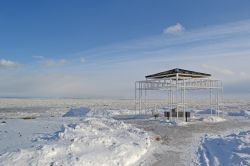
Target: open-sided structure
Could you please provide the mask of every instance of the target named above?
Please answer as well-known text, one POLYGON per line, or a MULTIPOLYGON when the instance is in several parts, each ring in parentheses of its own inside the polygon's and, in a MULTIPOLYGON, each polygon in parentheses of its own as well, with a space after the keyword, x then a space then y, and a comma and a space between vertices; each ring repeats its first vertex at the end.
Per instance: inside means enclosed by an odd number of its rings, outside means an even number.
POLYGON ((221 104, 223 97, 223 88, 222 81, 212 79, 210 74, 198 72, 176 68, 174 69, 146 76, 146 79, 142 81, 135 81, 135 110, 137 114, 141 114, 146 113, 149 111, 147 107, 147 93, 152 90, 156 91, 157 90, 164 91, 168 94, 168 98, 166 103, 167 109, 168 107, 170 111, 170 118, 174 117, 173 116, 173 109, 176 114, 177 120, 180 114, 185 118, 186 114, 186 108, 188 105, 186 98, 186 95, 189 91, 200 90, 200 89, 207 90, 209 95, 209 107, 212 115, 213 111, 211 110, 215 110, 218 116, 221 104))

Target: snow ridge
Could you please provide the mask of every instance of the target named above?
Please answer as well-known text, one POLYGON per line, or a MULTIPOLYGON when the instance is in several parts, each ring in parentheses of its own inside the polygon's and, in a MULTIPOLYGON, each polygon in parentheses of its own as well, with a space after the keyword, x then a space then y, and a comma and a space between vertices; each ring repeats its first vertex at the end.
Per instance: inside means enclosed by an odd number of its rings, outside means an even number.
POLYGON ((93 165, 91 166, 100 165, 125 165, 123 166, 134 164, 146 153, 150 145, 150 140, 148 134, 141 130, 119 121, 113 119, 103 118, 83 118, 81 123, 64 125, 61 130, 49 136, 40 137, 34 140, 40 142, 41 144, 35 147, 27 149, 21 149, 16 152, 9 152, 0 156, 0 165, 49 165, 53 166, 60 165, 86 165, 84 166, 93 165), (53 144, 46 144, 40 139, 45 139, 55 141, 53 144))
POLYGON ((226 136, 210 136, 206 135, 202 140, 201 145, 198 150, 199 164, 200 165, 208 166, 212 165, 217 166, 222 165, 235 166, 250 165, 250 131, 244 131, 246 132, 241 132, 237 134, 233 134, 226 136))

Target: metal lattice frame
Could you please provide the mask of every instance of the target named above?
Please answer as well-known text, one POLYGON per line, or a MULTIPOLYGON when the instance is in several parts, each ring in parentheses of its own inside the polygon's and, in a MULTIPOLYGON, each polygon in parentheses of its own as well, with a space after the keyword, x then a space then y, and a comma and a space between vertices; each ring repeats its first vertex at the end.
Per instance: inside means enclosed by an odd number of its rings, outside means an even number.
MULTIPOLYGON (((223 86, 222 81, 218 80, 214 80, 210 78, 194 78, 180 77, 178 73, 173 77, 169 78, 151 79, 147 79, 143 81, 135 81, 135 114, 143 114, 143 111, 146 115, 148 111, 147 100, 147 95, 148 91, 154 90, 166 91, 168 94, 168 102, 167 104, 169 109, 172 110, 174 107, 177 111, 177 120, 178 118, 178 112, 181 111, 185 114, 186 108, 188 104, 186 100, 186 91, 192 91, 202 89, 209 91, 209 105, 212 115, 212 109, 216 110, 216 114, 219 115, 219 110, 222 110, 223 105, 221 104, 223 100, 223 86)), ((172 119, 171 110, 170 112, 170 116, 172 119)))

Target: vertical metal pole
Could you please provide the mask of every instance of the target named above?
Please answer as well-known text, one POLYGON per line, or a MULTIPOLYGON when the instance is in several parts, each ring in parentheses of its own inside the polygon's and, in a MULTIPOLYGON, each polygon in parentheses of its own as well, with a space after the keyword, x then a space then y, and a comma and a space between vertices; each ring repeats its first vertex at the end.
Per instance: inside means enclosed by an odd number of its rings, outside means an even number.
POLYGON ((138 95, 137 93, 138 97, 138 114, 140 114, 140 82, 138 82, 138 89, 137 87, 138 95))
POLYGON ((185 81, 183 78, 183 112, 184 122, 186 118, 185 109, 185 81))
POLYGON ((168 107, 170 110, 170 92, 169 88, 167 92, 168 94, 168 107))
POLYGON ((146 87, 147 83, 144 83, 144 88, 145 92, 144 90, 145 95, 144 93, 145 101, 144 99, 145 104, 144 102, 145 107, 145 111, 144 111, 146 115, 147 109, 147 88, 146 90, 147 86, 146 87))
POLYGON ((141 82, 139 82, 139 114, 141 114, 141 82))
POLYGON ((170 108, 170 118, 172 121, 172 116, 173 102, 173 93, 172 89, 173 91, 172 86, 172 79, 170 79, 170 85, 171 83, 170 89, 170 93, 171 99, 170 97, 171 100, 170 105, 171 103, 170 108))
POLYGON ((223 91, 223 83, 221 81, 221 107, 223 118, 224 116, 224 104, 223 91))
POLYGON ((143 105, 143 83, 141 83, 141 113, 142 115, 143 105))
POLYGON ((181 93, 181 101, 180 102, 181 106, 180 110, 183 111, 183 80, 180 87, 179 86, 181 93))
POLYGON ((135 114, 137 114, 137 82, 135 82, 135 114))
POLYGON ((186 117, 186 82, 184 80, 184 111, 186 117))
MULTIPOLYGON (((212 88, 211 88, 211 83, 210 83, 210 113, 212 117, 212 88)), ((211 81, 210 81, 211 82, 211 81)))
POLYGON ((217 109, 216 107, 217 111, 217 116, 219 116, 219 89, 216 89, 216 105, 217 109))
POLYGON ((183 81, 182 81, 179 88, 180 88, 181 93, 180 106, 180 111, 184 112, 183 111, 183 81))
POLYGON ((176 105, 177 117, 177 121, 178 119, 178 110, 179 112, 178 105, 178 81, 179 77, 178 79, 179 76, 177 72, 176 77, 176 97, 175 95, 176 101, 176 105))
POLYGON ((144 99, 142 98, 144 98, 143 93, 143 89, 144 91, 143 87, 143 83, 141 83, 141 114, 143 114, 144 103, 144 99))

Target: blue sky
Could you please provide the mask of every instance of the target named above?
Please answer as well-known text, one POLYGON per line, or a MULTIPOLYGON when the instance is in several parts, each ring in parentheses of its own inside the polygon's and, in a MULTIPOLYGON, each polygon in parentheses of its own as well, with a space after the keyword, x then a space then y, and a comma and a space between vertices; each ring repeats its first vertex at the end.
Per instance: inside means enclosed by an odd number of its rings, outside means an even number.
POLYGON ((238 1, 234 0, 186 1, 147 0, 105 1, 68 1, 58 0, 28 1, 0 0, 0 88, 1 96, 20 97, 133 97, 133 89, 134 81, 142 79, 144 75, 177 67, 211 73, 214 77, 223 79, 226 94, 239 94, 246 95, 250 94, 250 68, 248 64, 250 60, 250 1, 246 0, 238 1))

